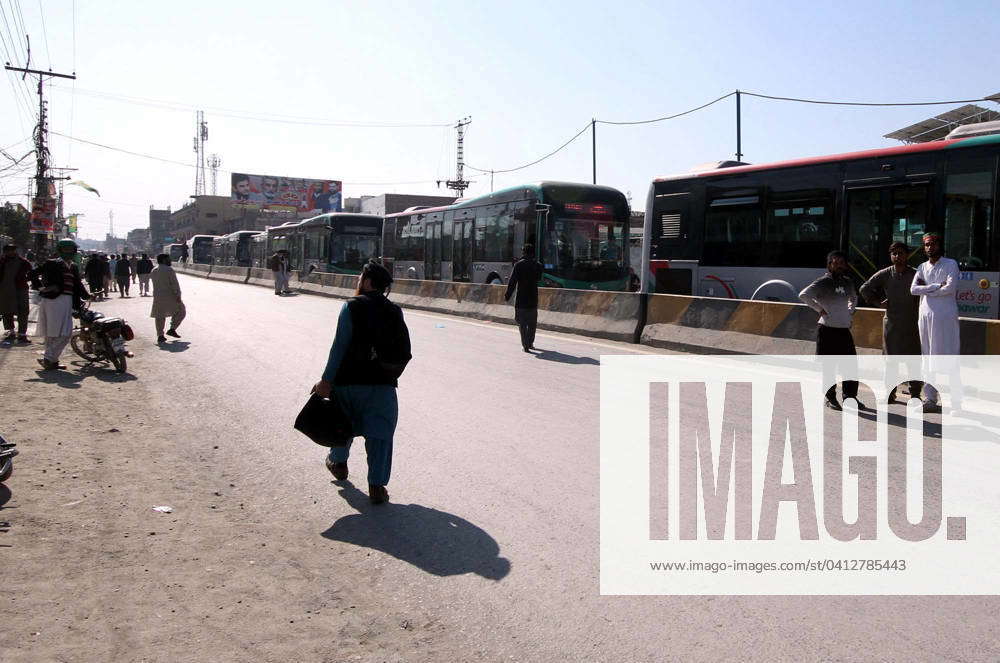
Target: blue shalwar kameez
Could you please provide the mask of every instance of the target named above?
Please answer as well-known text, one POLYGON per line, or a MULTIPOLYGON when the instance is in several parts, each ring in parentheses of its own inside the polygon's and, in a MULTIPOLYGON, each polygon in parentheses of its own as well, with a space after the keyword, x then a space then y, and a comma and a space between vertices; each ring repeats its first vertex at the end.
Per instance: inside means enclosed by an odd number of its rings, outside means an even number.
MULTIPOLYGON (((352 339, 353 329, 349 306, 345 302, 339 315, 336 333, 322 378, 333 385, 332 395, 350 418, 355 435, 364 436, 368 462, 368 484, 382 486, 388 485, 390 476, 394 433, 398 417, 398 405, 396 389, 393 385, 336 385, 334 381, 352 339)), ((348 439, 343 446, 330 447, 329 458, 330 462, 347 462, 352 441, 348 439)))

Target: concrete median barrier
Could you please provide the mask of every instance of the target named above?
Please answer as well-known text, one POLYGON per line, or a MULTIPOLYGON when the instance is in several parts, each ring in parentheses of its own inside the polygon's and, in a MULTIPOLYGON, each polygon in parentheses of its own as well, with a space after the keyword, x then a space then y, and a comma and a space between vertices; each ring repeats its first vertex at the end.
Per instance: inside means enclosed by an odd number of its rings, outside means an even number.
POLYGON ((241 283, 245 283, 249 277, 249 267, 225 266, 212 266, 211 270, 207 277, 214 280, 223 280, 241 283))
MULTIPOLYGON (((814 354, 818 316, 812 309, 800 304, 691 297, 674 295, 649 295, 646 320, 641 336, 641 343, 652 346, 705 354, 814 354)), ((961 323, 962 354, 1000 354, 1000 321, 962 318, 961 323)), ((880 309, 859 308, 853 320, 852 332, 859 354, 881 354, 884 310, 880 309)))
MULTIPOLYGON (((669 295, 539 288, 538 329, 550 330, 704 354, 814 354, 818 315, 802 304, 669 295)), ((389 298, 403 307, 514 325, 514 306, 504 300, 505 286, 495 285, 400 279, 395 281, 389 298)), ((310 273, 293 272, 290 285, 293 290, 345 300, 354 295, 358 276, 314 271, 310 273)), ((1000 354, 1000 321, 961 318, 962 354, 1000 354)), ((182 273, 273 288, 273 274, 270 269, 225 267, 187 264, 175 266, 182 273)), ((883 310, 863 308, 856 311, 852 331, 859 354, 881 353, 883 310)))

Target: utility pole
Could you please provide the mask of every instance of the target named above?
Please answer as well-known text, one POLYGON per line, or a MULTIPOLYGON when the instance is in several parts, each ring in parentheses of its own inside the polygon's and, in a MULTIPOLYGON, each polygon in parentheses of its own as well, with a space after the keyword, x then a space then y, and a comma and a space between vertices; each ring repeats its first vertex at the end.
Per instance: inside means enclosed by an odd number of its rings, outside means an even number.
POLYGON ((448 188, 456 192, 456 197, 461 197, 470 184, 464 177, 464 128, 471 123, 471 117, 466 117, 457 122, 455 127, 457 131, 457 158, 456 179, 447 181, 446 184, 448 188))
POLYGON ((596 185, 597 181, 596 174, 596 119, 592 117, 592 183, 596 185))
POLYGON ((47 107, 43 93, 43 84, 46 76, 56 78, 76 79, 75 72, 71 74, 62 74, 54 72, 30 69, 30 44, 25 68, 11 66, 8 61, 5 65, 5 70, 22 72, 22 79, 31 74, 38 76, 37 92, 39 99, 39 116, 34 135, 36 154, 36 173, 35 177, 36 195, 31 205, 31 217, 30 230, 35 236, 35 252, 40 259, 47 254, 46 246, 48 235, 54 232, 56 203, 51 191, 53 178, 49 176, 47 137, 47 107))
POLYGON ((64 207, 64 181, 69 178, 62 176, 64 173, 76 171, 79 169, 64 167, 52 167, 50 170, 59 172, 61 177, 53 178, 59 180, 56 208, 56 220, 60 227, 59 231, 65 231, 65 219, 63 205, 64 207))
POLYGON ((195 164, 196 172, 194 196, 200 196, 205 194, 205 164, 204 143, 208 137, 207 123, 204 119, 204 112, 199 110, 196 116, 196 131, 194 139, 194 151, 196 154, 196 162, 195 164))
POLYGON ((222 163, 221 157, 217 154, 211 154, 208 161, 208 165, 211 171, 211 195, 217 195, 217 178, 218 170, 222 163))
POLYGON ((735 91, 736 99, 736 161, 742 161, 741 138, 741 93, 738 89, 735 91))

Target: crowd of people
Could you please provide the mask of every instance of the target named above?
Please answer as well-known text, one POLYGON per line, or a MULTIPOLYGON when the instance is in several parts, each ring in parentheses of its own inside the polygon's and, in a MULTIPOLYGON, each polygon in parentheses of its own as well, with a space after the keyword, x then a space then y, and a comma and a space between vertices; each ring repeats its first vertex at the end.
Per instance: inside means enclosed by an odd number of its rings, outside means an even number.
POLYGON ((147 254, 135 255, 95 253, 89 256, 80 270, 82 259, 74 240, 64 239, 56 243, 56 256, 37 263, 26 255, 22 257, 16 245, 5 245, 0 256, 0 309, 4 330, 2 343, 6 345, 27 345, 31 343, 27 333, 30 307, 29 295, 32 288, 38 293, 38 316, 35 334, 45 338, 44 354, 37 359, 44 370, 66 369, 58 362, 73 333, 73 312, 81 309, 83 301, 107 297, 109 292, 118 292, 121 298, 129 297, 130 286, 138 281, 140 296, 153 296, 150 315, 154 320, 158 343, 166 342, 166 336, 181 338, 177 330, 186 313, 178 281, 167 254, 158 254, 156 268, 147 254), (170 318, 170 326, 165 330, 166 318, 170 318))
POLYGON ((147 254, 114 254, 94 253, 88 257, 84 265, 84 275, 91 291, 106 297, 113 292, 118 292, 120 298, 130 297, 131 285, 138 283, 140 296, 150 296, 149 287, 150 275, 155 267, 147 254))
MULTIPOLYGON (((890 355, 954 356, 960 354, 959 318, 956 297, 960 273, 957 261, 943 256, 941 236, 929 232, 922 239, 922 246, 927 259, 916 268, 909 266, 910 248, 902 242, 894 242, 888 251, 891 265, 875 273, 858 290, 849 275, 848 255, 838 250, 827 255, 827 272, 800 292, 799 299, 819 314, 816 341, 816 355, 856 355, 856 350, 851 327, 859 296, 871 305, 885 308, 883 323, 883 354, 890 355)), ((941 412, 938 390, 931 384, 911 379, 908 384, 910 396, 921 398, 925 412, 941 412)), ((860 408, 868 408, 858 397, 858 382, 846 379, 841 385, 842 399, 856 399, 860 408)), ((842 409, 834 384, 826 393, 826 406, 836 410, 842 409)), ((900 402, 894 387, 889 394, 889 404, 900 402)))

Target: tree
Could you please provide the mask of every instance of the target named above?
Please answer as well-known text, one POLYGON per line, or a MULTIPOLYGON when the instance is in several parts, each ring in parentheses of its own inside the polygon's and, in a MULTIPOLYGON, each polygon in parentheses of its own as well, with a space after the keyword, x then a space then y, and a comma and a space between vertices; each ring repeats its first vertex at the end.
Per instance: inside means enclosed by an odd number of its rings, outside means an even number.
POLYGON ((0 236, 6 236, 16 245, 25 250, 32 248, 31 237, 29 230, 29 213, 24 207, 7 202, 0 209, 0 236))

